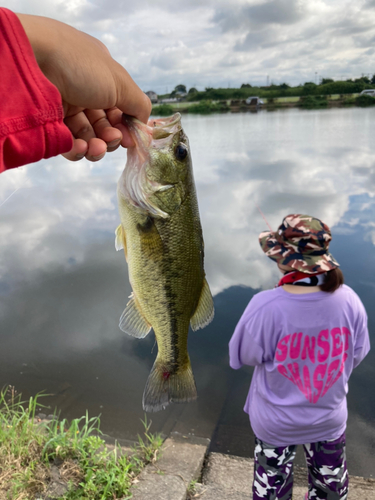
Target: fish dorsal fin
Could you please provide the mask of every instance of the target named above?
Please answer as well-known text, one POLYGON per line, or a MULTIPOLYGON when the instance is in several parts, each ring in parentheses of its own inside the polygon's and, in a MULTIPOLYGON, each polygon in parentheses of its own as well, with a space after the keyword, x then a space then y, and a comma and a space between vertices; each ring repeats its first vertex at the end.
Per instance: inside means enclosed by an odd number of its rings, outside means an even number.
POLYGON ((118 250, 124 249, 125 257, 127 261, 127 254, 126 239, 125 232, 121 224, 120 224, 117 228, 115 232, 115 245, 116 251, 120 251, 118 250))
POLYGON ((190 321, 191 328, 195 331, 208 325, 212 320, 214 316, 214 307, 213 300, 209 286, 205 278, 199 300, 198 305, 190 321))
POLYGON ((130 299, 125 308, 120 318, 119 326, 122 331, 128 334, 137 338, 143 338, 149 333, 151 329, 151 325, 147 322, 143 315, 135 298, 134 293, 129 296, 130 299))

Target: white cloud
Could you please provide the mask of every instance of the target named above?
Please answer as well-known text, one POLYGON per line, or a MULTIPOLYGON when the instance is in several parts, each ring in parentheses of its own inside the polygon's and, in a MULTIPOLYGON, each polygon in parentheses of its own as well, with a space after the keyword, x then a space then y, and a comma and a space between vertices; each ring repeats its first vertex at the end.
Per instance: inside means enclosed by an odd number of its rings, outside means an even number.
POLYGON ((78 0, 6 0, 4 6, 17 11, 53 17, 83 30, 100 39, 107 44, 114 58, 124 65, 143 90, 153 89, 160 93, 171 90, 181 82, 189 87, 224 86, 238 86, 242 83, 265 84, 267 74, 276 83, 285 81, 291 84, 314 80, 316 71, 322 77, 346 78, 374 72, 375 62, 374 42, 375 34, 375 11, 373 1, 343 2, 336 0, 317 0, 306 2, 299 0, 259 0, 226 2, 209 0, 203 4, 197 0, 180 1, 164 0, 156 4, 148 0, 132 1, 98 0, 94 1, 78 0))

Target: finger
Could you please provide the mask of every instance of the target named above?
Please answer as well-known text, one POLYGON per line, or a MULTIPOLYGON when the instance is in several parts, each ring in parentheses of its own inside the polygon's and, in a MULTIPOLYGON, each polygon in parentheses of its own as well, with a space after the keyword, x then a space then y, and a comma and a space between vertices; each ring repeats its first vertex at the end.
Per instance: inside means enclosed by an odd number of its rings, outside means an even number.
POLYGON ((88 143, 88 147, 86 155, 87 160, 94 162, 101 160, 104 157, 107 150, 107 146, 106 142, 101 139, 97 138, 92 138, 88 143))
POLYGON ((122 117, 123 113, 122 112, 119 108, 115 107, 108 109, 106 111, 107 118, 110 123, 113 128, 117 125, 122 123, 122 117))
POLYGON ((70 161, 77 161, 81 159, 85 156, 87 152, 88 146, 87 142, 81 139, 74 139, 73 141, 73 145, 72 149, 68 152, 63 154, 64 157, 70 161))
POLYGON ((77 114, 65 118, 64 122, 68 127, 72 133, 72 134, 76 139, 80 138, 87 142, 91 139, 95 137, 95 132, 92 126, 84 112, 78 112, 77 114))
POLYGON ((122 136, 121 145, 126 148, 133 147, 135 144, 133 139, 126 125, 122 123, 119 124, 114 127, 121 131, 122 136))
POLYGON ((89 121, 92 126, 97 137, 101 139, 107 143, 107 151, 109 152, 113 151, 118 148, 122 139, 121 131, 116 128, 113 128, 110 123, 104 110, 85 110, 85 113, 89 121))
POLYGON ((137 118, 146 124, 150 115, 152 107, 150 99, 146 95, 138 86, 123 67, 119 64, 115 62, 114 72, 114 76, 116 80, 117 96, 118 96, 116 106, 124 113, 137 118))
POLYGON ((121 145, 126 148, 134 146, 134 142, 126 125, 123 123, 122 118, 123 114, 121 110, 117 108, 112 108, 107 110, 106 111, 107 117, 109 121, 112 126, 120 131, 122 135, 121 145))

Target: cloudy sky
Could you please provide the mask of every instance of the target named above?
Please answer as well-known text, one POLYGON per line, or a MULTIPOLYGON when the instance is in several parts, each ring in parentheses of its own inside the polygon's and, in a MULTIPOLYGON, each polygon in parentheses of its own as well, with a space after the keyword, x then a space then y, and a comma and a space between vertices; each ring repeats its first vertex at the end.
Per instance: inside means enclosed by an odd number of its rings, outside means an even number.
POLYGON ((48 16, 68 23, 98 38, 108 46, 113 57, 125 67, 144 91, 152 89, 159 93, 169 92, 180 83, 203 90, 206 86, 219 87, 237 87, 244 83, 264 86, 268 80, 277 83, 285 82, 294 85, 307 81, 316 81, 321 77, 338 79, 358 77, 363 74, 375 74, 375 0, 358 0, 351 2, 344 0, 234 0, 230 2, 221 0, 159 0, 155 2, 143 0, 3 0, 2 5, 18 12, 48 16))

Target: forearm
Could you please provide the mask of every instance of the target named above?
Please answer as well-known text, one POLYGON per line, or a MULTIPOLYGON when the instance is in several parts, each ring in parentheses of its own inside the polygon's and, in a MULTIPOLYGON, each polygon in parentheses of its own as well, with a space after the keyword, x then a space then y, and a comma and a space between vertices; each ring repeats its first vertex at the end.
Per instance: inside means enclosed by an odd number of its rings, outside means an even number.
POLYGON ((56 29, 60 23, 57 21, 39 16, 28 15, 26 14, 15 13, 19 20, 26 34, 32 48, 39 67, 42 67, 49 58, 50 54, 54 52, 55 41, 57 30, 53 28, 55 24, 56 29))

